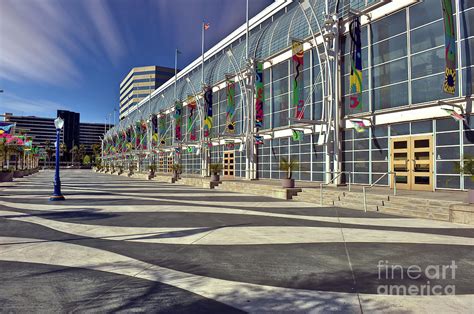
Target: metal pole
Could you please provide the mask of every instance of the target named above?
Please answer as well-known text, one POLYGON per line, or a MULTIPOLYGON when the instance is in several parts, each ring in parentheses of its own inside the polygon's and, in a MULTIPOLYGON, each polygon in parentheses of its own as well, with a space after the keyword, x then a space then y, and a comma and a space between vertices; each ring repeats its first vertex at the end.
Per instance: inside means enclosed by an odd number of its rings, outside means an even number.
POLYGON ((202 25, 202 70, 201 81, 201 85, 204 85, 204 44, 205 28, 204 30, 205 24, 203 20, 202 25))
POLYGON ((61 186, 59 170, 60 163, 59 161, 60 153, 59 149, 60 143, 60 129, 56 129, 56 154, 55 169, 54 186, 54 190, 53 194, 50 198, 50 201, 56 201, 63 200, 65 199, 63 195, 61 193, 61 186))
POLYGON ((175 54, 175 68, 174 85, 174 100, 178 99, 177 98, 177 65, 178 59, 178 50, 176 47, 175 54))
POLYGON ((249 2, 250 1, 246 0, 246 54, 247 60, 249 57, 249 44, 248 46, 249 40, 249 2))

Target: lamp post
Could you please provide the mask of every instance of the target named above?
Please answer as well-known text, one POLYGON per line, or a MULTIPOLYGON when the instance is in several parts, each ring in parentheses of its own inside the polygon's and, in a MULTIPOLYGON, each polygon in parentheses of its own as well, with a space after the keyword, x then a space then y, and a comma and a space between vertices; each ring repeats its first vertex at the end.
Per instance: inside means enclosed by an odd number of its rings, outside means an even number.
POLYGON ((64 120, 59 117, 57 117, 54 121, 55 126, 56 130, 56 158, 55 169, 54 186, 54 190, 53 195, 50 196, 50 201, 56 201, 65 200, 64 196, 61 193, 61 186, 59 172, 59 156, 60 136, 60 132, 64 125, 64 120))

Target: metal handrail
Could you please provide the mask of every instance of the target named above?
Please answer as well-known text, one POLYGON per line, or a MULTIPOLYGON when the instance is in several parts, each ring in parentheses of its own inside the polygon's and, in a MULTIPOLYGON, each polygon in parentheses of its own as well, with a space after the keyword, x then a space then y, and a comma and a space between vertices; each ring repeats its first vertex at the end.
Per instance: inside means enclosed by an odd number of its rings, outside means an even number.
POLYGON ((381 180, 381 179, 390 174, 393 174, 393 181, 394 179, 393 188, 394 194, 392 195, 396 196, 397 193, 395 175, 396 177, 396 172, 395 172, 390 171, 385 173, 373 183, 371 185, 367 186, 363 186, 363 195, 364 207, 364 211, 367 212, 367 206, 366 189, 371 188, 381 180))
POLYGON ((335 180, 343 174, 349 173, 348 190, 350 193, 351 189, 351 180, 352 172, 350 171, 343 171, 341 172, 337 172, 338 174, 328 182, 326 183, 320 183, 320 204, 322 207, 323 203, 323 186, 331 184, 335 180))

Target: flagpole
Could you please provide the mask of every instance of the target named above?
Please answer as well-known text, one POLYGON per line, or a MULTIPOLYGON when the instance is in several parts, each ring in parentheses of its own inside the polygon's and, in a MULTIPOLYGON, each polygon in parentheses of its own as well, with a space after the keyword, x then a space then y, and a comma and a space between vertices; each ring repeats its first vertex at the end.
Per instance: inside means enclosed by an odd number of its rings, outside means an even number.
POLYGON ((204 85, 204 39, 205 33, 204 35, 205 29, 204 31, 205 23, 203 20, 202 25, 202 57, 202 75, 201 79, 202 81, 202 85, 204 85))
POLYGON ((178 50, 176 47, 175 54, 175 69, 174 86, 174 100, 178 99, 177 98, 177 70, 178 54, 178 50))
POLYGON ((246 0, 246 56, 248 59, 249 55, 249 47, 248 43, 249 37, 249 2, 250 1, 246 0))

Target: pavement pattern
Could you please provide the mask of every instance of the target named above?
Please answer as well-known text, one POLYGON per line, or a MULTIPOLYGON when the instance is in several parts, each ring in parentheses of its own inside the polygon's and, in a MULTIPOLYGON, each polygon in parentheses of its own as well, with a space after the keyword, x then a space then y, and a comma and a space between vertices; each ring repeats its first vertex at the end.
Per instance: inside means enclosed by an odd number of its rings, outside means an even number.
POLYGON ((43 171, 15 182, 0 184, 0 313, 49 313, 136 312, 199 313, 279 313, 283 312, 322 313, 332 312, 353 313, 371 312, 420 313, 472 313, 474 306, 474 230, 471 226, 330 207, 319 207, 314 204, 281 200, 260 196, 232 193, 95 173, 89 170, 66 170, 61 172, 64 202, 51 202, 47 200, 52 190, 53 171, 43 171))

